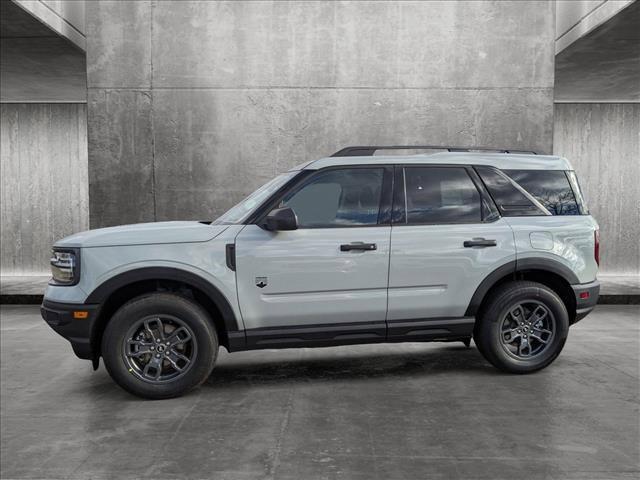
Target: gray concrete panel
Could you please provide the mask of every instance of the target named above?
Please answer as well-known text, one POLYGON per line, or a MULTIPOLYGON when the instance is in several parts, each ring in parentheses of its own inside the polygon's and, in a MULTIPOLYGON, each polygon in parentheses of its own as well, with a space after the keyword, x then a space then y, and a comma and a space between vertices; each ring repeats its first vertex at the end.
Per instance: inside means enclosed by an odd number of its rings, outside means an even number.
POLYGON ((432 143, 500 146, 507 142, 509 147, 532 148, 549 152, 553 111, 551 90, 494 89, 477 91, 440 89, 237 89, 175 90, 155 89, 153 95, 153 121, 155 136, 155 163, 157 219, 210 219, 216 217, 276 174, 304 161, 329 155, 348 144, 432 143), (530 108, 545 104, 547 108, 530 108))
POLYGON ((100 87, 149 88, 151 84, 151 1, 124 1, 116 0, 114 1, 91 1, 86 3, 87 35, 91 40, 87 42, 87 79, 89 87, 100 87))
POLYGON ((302 161, 325 156, 346 145, 361 143, 429 143, 521 147, 550 152, 552 144, 552 112, 554 7, 548 2, 93 2, 88 5, 88 83, 90 91, 90 149, 91 191, 91 226, 100 226, 140 219, 213 218, 276 173, 302 161), (155 164, 155 213, 149 214, 148 181, 139 189, 120 193, 112 181, 134 184, 150 175, 136 173, 132 161, 145 168, 155 164), (105 93, 129 96, 142 87, 150 96, 148 110, 152 112, 148 129, 141 127, 136 102, 108 102, 105 93), (143 196, 142 213, 133 216, 129 207, 143 196), (119 158, 121 136, 127 136, 127 151, 119 158), (102 132, 106 123, 119 132, 116 136, 102 132), (150 137, 154 147, 149 161, 150 137))
POLYGON ((600 225, 601 239, 601 269, 603 273, 640 275, 640 104, 556 104, 555 110, 554 153, 567 157, 576 169, 590 209, 600 225))
POLYGON ((153 63, 154 87, 263 87, 267 86, 401 88, 553 87, 554 7, 550 2, 289 2, 163 2, 157 3, 153 11, 153 63))
POLYGON ((57 239, 88 228, 88 208, 86 104, 0 104, 1 156, 0 246, 1 254, 1 269, 3 275, 35 275, 49 272, 50 245, 57 239))
POLYGON ((89 178, 91 221, 91 228, 103 226, 150 221, 154 220, 153 174, 153 133, 151 121, 151 93, 146 91, 90 89, 88 101, 89 143, 89 178))

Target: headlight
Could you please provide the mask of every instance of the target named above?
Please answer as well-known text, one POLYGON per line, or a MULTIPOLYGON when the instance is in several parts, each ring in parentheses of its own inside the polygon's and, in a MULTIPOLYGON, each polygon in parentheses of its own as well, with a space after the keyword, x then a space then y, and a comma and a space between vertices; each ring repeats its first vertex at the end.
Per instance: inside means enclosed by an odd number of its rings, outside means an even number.
POLYGON ((54 284, 63 285, 73 285, 79 282, 79 251, 74 249, 55 249, 52 251, 51 266, 52 275, 54 284))

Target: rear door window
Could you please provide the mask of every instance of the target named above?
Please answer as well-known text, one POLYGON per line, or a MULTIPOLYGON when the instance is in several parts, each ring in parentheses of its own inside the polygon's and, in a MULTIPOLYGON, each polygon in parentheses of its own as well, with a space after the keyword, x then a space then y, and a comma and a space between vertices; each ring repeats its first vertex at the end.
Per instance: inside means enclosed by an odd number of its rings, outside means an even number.
POLYGON ((464 168, 460 167, 406 167, 404 171, 404 176, 406 219, 406 224, 440 224, 463 223, 480 223, 482 219, 480 193, 464 168))
POLYGON ((553 215, 580 215, 580 210, 577 201, 565 171, 557 170, 505 170, 503 171, 521 186, 545 207, 553 215))

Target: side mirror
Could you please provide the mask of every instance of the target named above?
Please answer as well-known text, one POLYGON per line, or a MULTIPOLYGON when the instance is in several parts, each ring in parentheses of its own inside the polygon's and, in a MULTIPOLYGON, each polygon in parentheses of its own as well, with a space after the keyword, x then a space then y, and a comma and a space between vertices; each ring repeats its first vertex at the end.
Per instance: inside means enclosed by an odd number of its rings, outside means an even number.
POLYGON ((294 211, 289 207, 273 209, 267 216, 264 225, 263 225, 266 230, 273 231, 283 231, 296 230, 298 227, 297 217, 294 211))

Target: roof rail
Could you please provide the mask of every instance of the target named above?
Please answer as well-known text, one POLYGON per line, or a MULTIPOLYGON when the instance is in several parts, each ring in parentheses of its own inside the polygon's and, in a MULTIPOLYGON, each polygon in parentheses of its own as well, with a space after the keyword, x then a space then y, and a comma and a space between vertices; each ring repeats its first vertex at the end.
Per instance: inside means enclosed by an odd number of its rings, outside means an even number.
POLYGON ((500 153, 533 154, 537 156, 537 152, 530 150, 526 150, 480 147, 467 147, 420 145, 395 145, 393 146, 352 146, 346 147, 331 155, 331 157, 366 156, 373 156, 377 150, 416 150, 429 149, 446 150, 450 152, 458 152, 481 151, 500 153))

